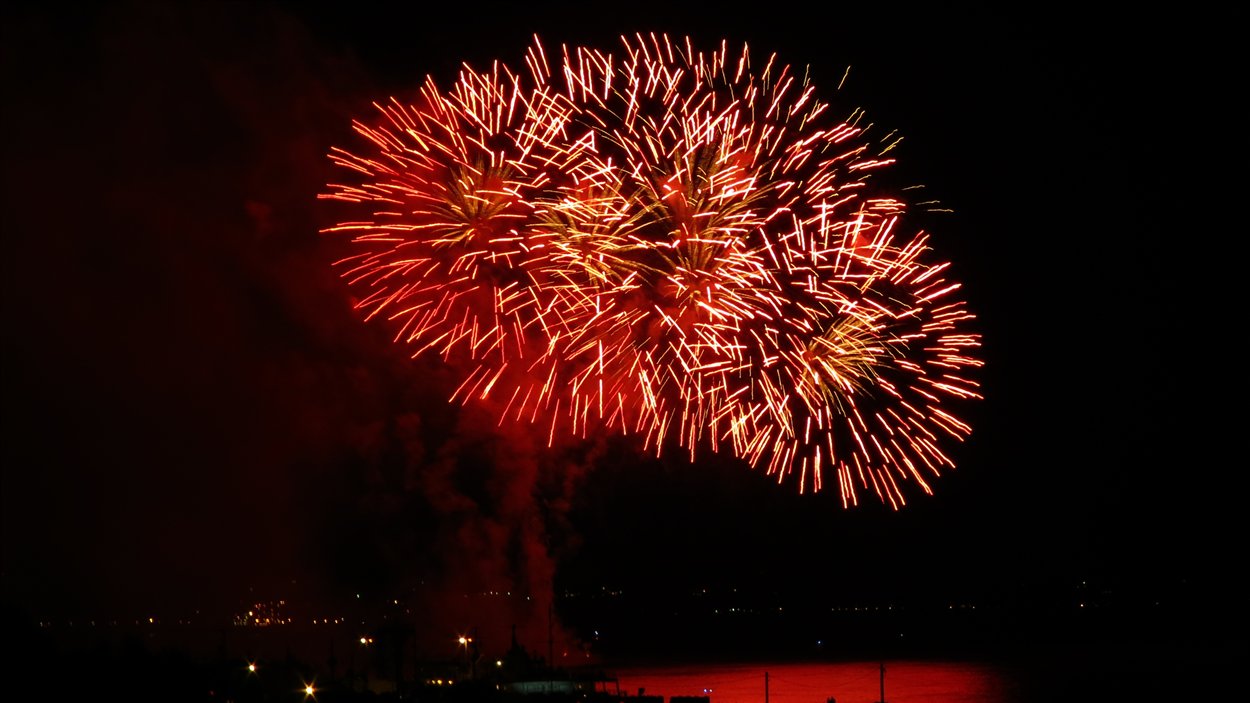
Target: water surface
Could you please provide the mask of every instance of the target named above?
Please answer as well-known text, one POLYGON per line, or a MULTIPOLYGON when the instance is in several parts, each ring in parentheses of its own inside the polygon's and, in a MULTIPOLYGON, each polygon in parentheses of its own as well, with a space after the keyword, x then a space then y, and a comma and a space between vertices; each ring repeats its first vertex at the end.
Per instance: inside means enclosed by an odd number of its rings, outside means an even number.
POLYGON ((673 666, 643 666, 614 669, 621 692, 633 695, 644 689, 647 695, 662 695, 666 700, 674 696, 708 696, 711 703, 763 703, 767 697, 768 703, 826 703, 832 698, 838 703, 868 703, 881 700, 881 664, 885 665, 885 700, 889 703, 1016 703, 1008 676, 991 665, 959 662, 886 661, 882 662, 711 664, 673 666))

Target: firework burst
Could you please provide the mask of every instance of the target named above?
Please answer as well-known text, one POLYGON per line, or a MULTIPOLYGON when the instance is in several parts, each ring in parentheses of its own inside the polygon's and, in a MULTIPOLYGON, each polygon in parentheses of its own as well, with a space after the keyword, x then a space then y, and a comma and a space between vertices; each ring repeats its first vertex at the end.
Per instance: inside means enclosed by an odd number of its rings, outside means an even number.
POLYGON ((435 353, 469 363, 452 401, 497 399, 503 421, 532 422, 555 434, 608 430, 637 435, 652 450, 727 451, 783 480, 794 475, 800 491, 821 490, 832 475, 847 507, 866 489, 897 508, 909 483, 931 493, 930 481, 953 462, 942 447, 972 432, 947 406, 981 397, 972 378, 979 337, 944 263, 930 262, 927 234, 902 232, 907 202, 868 189, 873 174, 889 166, 892 143, 868 141, 854 111, 845 121, 832 118, 811 84, 772 57, 755 67, 747 47, 699 52, 687 38, 625 36, 617 53, 569 47, 554 61, 536 40, 519 74, 497 64, 487 73, 466 68, 446 94, 428 80, 413 103, 378 104, 379 120, 354 124, 366 151, 333 150, 331 158, 352 176, 322 197, 348 203, 359 216, 325 231, 350 234, 356 253, 340 262, 345 279, 364 293, 358 306, 368 318, 385 318, 414 355, 435 353))

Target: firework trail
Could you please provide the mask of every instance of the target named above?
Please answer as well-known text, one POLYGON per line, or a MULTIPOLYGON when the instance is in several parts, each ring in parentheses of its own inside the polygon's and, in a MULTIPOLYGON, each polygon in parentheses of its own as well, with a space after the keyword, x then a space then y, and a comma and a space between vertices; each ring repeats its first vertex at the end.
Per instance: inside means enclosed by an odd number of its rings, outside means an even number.
POLYGON ((902 231, 907 202, 869 189, 871 176, 891 164, 891 142, 872 143, 857 124, 861 113, 834 120, 811 84, 772 57, 754 66, 748 48, 705 51, 663 35, 623 37, 615 54, 577 46, 551 58, 536 40, 520 73, 497 64, 485 73, 466 67, 446 94, 428 78, 414 102, 377 105, 380 120, 354 123, 366 151, 333 150, 330 157, 351 174, 321 197, 349 203, 358 217, 325 230, 349 234, 356 253, 340 262, 343 276, 363 294, 358 306, 368 318, 385 318, 414 356, 431 352, 465 363, 466 373, 452 401, 495 399, 503 421, 534 422, 548 434, 616 431, 639 436, 647 448, 730 452, 782 480, 795 475, 800 491, 821 490, 832 475, 846 507, 868 490, 895 507, 905 504, 905 484, 931 492, 929 481, 953 463, 942 447, 972 432, 947 406, 981 397, 972 377, 980 335, 967 329, 974 318, 945 274, 949 264, 929 262, 928 235, 902 231))

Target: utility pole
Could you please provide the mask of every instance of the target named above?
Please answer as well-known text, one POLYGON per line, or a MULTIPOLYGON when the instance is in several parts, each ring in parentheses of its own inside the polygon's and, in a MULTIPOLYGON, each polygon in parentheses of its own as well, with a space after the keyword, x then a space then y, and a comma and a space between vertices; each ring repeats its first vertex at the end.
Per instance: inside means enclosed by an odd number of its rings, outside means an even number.
POLYGON ((880 665, 880 703, 885 703, 885 690, 884 685, 886 668, 883 662, 880 665))
POLYGON ((765 694, 764 703, 769 703, 769 672, 766 671, 764 676, 765 680, 765 694))

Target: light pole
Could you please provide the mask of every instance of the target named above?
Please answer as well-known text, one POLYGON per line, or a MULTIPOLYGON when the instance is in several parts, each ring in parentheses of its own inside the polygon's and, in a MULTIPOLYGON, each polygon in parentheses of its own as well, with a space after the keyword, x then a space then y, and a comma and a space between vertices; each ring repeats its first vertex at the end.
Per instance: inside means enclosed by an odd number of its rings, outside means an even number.
POLYGON ((464 648, 465 661, 467 676, 470 681, 473 677, 473 666, 470 654, 470 648, 473 642, 473 637, 466 635, 461 635, 458 639, 459 644, 464 648))

